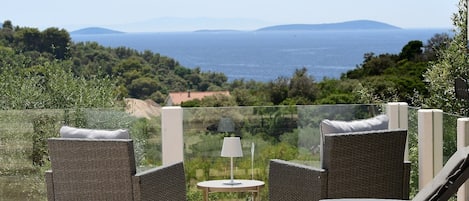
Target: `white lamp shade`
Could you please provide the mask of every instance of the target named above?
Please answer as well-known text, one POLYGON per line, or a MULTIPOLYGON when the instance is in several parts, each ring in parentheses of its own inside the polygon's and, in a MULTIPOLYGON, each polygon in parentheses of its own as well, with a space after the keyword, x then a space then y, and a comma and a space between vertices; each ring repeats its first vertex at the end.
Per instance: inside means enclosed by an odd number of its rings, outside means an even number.
POLYGON ((239 137, 225 137, 223 143, 221 154, 222 157, 242 157, 243 155, 241 143, 239 137))

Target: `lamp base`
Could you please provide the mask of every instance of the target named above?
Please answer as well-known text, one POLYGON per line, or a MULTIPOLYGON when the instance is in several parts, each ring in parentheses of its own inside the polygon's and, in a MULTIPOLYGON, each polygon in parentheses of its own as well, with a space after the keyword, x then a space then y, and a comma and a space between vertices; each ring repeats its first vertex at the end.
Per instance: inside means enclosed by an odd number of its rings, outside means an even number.
POLYGON ((240 182, 238 182, 230 180, 231 181, 223 182, 223 185, 232 185, 230 186, 239 185, 242 183, 240 182))

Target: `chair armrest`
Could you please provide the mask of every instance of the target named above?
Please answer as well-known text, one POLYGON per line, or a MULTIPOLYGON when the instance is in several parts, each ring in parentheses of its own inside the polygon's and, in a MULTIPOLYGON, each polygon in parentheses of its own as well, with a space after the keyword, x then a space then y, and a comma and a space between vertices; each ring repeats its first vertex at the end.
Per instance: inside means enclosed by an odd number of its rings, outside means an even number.
POLYGON ((327 196, 327 174, 326 170, 312 167, 276 159, 270 160, 269 173, 269 195, 270 201, 297 200, 303 200, 316 201, 327 196))
POLYGON ((54 188, 53 181, 53 177, 52 170, 49 170, 45 172, 45 179, 46 183, 47 197, 48 200, 51 201, 55 200, 54 188))
POLYGON ((183 162, 172 164, 155 168, 139 173, 132 177, 133 188, 134 192, 134 200, 186 200, 186 185, 185 180, 184 167, 183 162))
POLYGON ((411 162, 409 161, 404 161, 404 165, 403 185, 403 191, 402 199, 408 200, 410 196, 410 178, 411 166, 411 162))

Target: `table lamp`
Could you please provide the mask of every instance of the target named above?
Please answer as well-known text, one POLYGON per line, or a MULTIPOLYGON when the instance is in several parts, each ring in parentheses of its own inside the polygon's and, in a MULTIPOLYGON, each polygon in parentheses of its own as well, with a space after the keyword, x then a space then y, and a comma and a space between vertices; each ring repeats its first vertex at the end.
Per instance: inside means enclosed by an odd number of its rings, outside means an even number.
POLYGON ((239 137, 225 137, 223 143, 221 154, 222 157, 230 157, 231 159, 231 169, 230 174, 231 178, 230 182, 223 183, 226 185, 237 185, 242 183, 236 182, 234 181, 233 174, 233 157, 242 157, 243 155, 241 143, 239 137))

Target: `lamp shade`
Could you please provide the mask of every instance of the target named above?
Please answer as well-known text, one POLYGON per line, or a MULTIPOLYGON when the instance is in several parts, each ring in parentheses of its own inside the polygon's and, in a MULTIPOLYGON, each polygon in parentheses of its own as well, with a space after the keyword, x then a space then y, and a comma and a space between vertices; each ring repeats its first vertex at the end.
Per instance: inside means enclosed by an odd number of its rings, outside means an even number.
POLYGON ((241 143, 239 137, 225 137, 223 143, 221 154, 222 157, 242 157, 243 155, 241 143))

